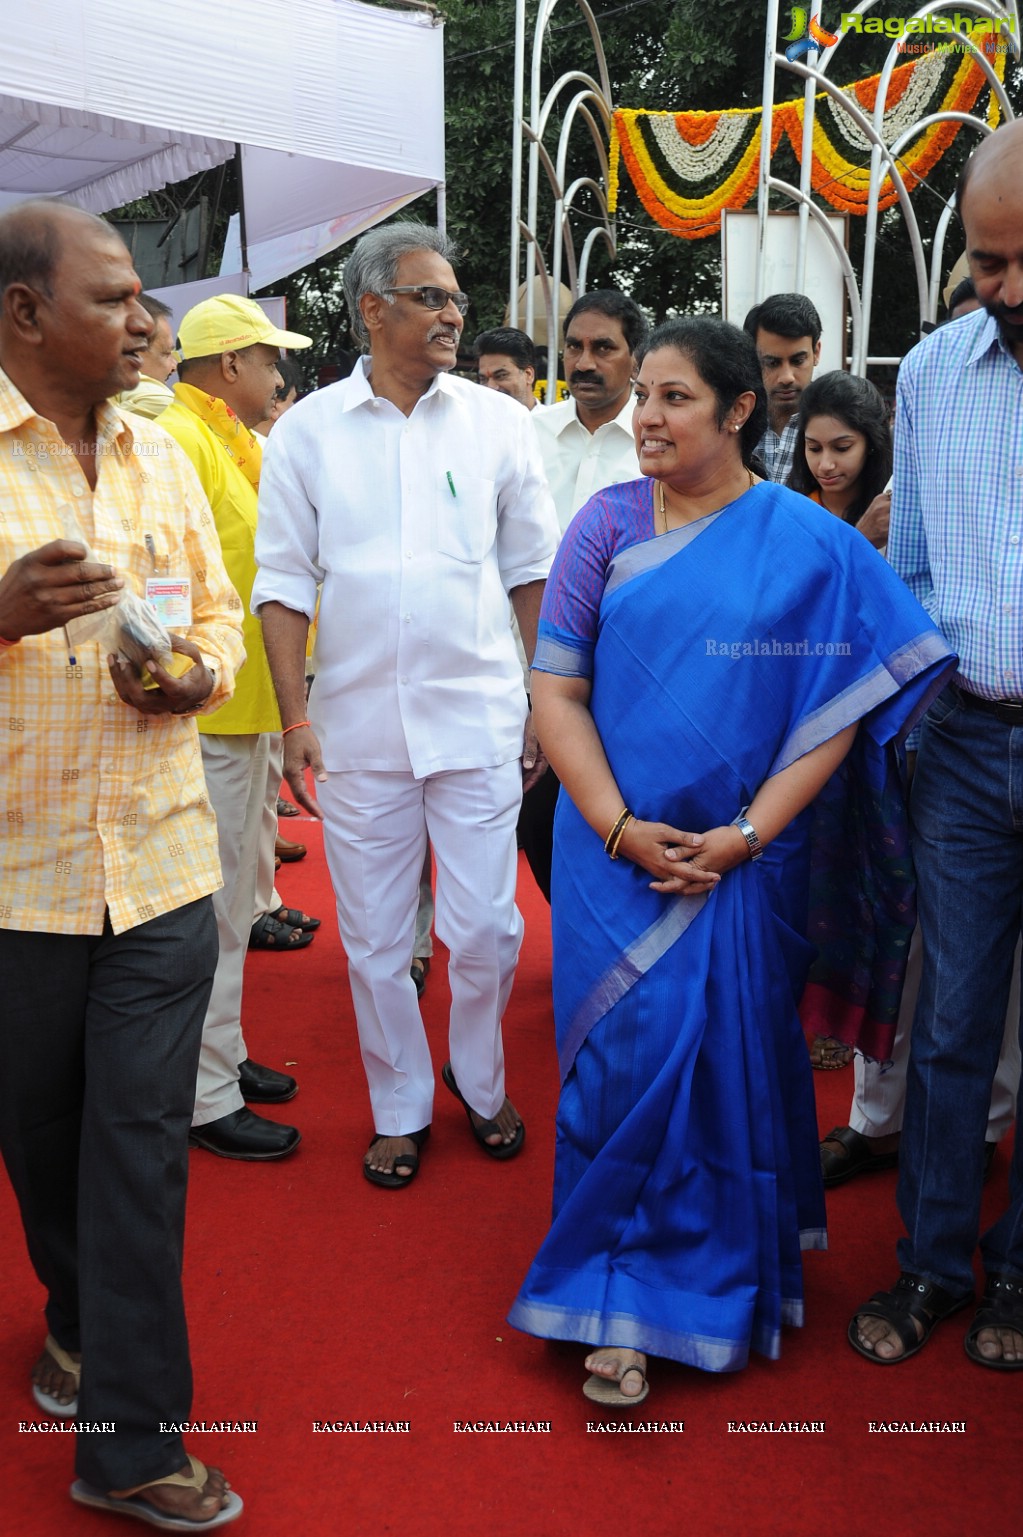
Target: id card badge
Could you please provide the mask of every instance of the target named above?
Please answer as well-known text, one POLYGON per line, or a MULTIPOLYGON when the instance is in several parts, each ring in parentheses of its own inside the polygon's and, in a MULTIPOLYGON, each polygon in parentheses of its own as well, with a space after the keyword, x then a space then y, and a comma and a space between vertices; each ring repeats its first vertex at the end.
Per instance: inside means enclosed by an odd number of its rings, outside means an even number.
POLYGON ((165 628, 171 633, 180 633, 188 629, 192 622, 191 581, 190 577, 148 577, 145 586, 145 599, 165 628))

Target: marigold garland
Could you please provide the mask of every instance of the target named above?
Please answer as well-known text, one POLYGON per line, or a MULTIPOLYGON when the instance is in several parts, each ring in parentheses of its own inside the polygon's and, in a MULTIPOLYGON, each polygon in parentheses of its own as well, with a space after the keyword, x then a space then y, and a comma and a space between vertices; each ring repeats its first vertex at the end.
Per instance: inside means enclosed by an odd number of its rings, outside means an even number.
MULTIPOLYGON (((615 212, 620 188, 619 163, 623 162, 642 204, 657 223, 688 239, 702 238, 719 232, 722 210, 743 208, 756 193, 759 172, 762 108, 710 112, 690 111, 672 113, 619 108, 613 115, 609 162, 608 207, 615 212)), ((889 145, 913 124, 938 111, 970 112, 988 81, 970 55, 934 50, 892 71, 882 136, 889 145)), ((865 215, 869 196, 870 141, 828 93, 816 96, 810 180, 814 191, 837 210, 865 215)), ((948 122, 932 125, 899 154, 900 169, 908 191, 917 185, 947 151, 963 124, 948 122)), ((784 134, 801 162, 804 103, 802 98, 777 107, 772 114, 772 155, 784 134)), ((874 110, 879 74, 844 88, 868 114, 874 110)), ((994 51, 993 35, 985 46, 999 80, 1004 78, 1006 54, 994 51)), ((880 188, 879 209, 889 208, 898 198, 890 176, 880 188)), ((994 127, 999 117, 998 103, 992 91, 986 119, 994 127)))

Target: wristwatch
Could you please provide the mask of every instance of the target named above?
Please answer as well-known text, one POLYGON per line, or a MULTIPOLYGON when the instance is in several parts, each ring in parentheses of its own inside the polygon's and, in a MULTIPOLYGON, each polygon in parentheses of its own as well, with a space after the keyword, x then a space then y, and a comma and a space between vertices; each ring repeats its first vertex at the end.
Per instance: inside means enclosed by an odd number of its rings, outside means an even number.
POLYGON ((756 860, 763 856, 764 851, 756 831, 743 812, 736 820, 734 824, 742 834, 747 843, 751 860, 756 860))

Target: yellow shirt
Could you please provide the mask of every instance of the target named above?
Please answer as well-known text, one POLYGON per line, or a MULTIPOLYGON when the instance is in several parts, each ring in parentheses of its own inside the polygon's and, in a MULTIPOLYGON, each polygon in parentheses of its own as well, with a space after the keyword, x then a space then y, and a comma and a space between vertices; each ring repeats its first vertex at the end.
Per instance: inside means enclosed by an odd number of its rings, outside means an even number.
POLYGON ((173 390, 165 384, 142 374, 138 383, 133 389, 124 391, 113 398, 113 403, 122 409, 151 420, 160 416, 174 400, 173 390))
POLYGON ((260 620, 250 613, 250 599, 256 572, 254 547, 258 490, 236 465, 221 440, 191 406, 191 399, 205 398, 205 393, 180 382, 174 389, 175 401, 160 417, 160 425, 174 437, 192 461, 213 511, 225 565, 243 605, 243 633, 247 660, 232 699, 225 707, 204 717, 199 728, 205 734, 240 734, 281 731, 281 720, 264 645, 260 620))
MULTIPOLYGON (((32 932, 99 935, 107 908, 117 933, 211 893, 221 885, 215 817, 208 802, 195 720, 171 716, 142 716, 116 696, 99 641, 83 643, 70 656, 63 629, 26 637, 0 654, 0 927, 32 932)), ((0 572, 22 556, 64 535, 58 509, 69 506, 97 559, 112 564, 140 596, 155 562, 158 573, 191 575, 193 622, 187 634, 217 667, 213 707, 229 697, 242 655, 240 601, 227 579, 206 500, 186 457, 157 425, 122 415, 108 403, 97 407, 97 489, 90 491, 79 464, 53 424, 38 415, 0 369, 0 572)))

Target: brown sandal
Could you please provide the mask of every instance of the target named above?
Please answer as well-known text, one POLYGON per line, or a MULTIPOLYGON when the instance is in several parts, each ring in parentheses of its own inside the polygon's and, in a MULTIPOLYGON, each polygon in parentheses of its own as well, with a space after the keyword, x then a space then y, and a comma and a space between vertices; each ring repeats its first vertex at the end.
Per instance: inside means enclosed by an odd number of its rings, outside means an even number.
POLYGON ((242 1513, 243 1503, 240 1496, 225 1488, 221 1510, 211 1518, 199 1520, 170 1514, 137 1497, 145 1489, 163 1486, 172 1486, 204 1491, 208 1478, 208 1469, 198 1458, 188 1455, 191 1474, 176 1473, 138 1485, 115 1494, 105 1492, 78 1478, 71 1486, 70 1493, 73 1501, 88 1507, 132 1516, 162 1530, 171 1531, 198 1531, 211 1530, 234 1521, 242 1513))

